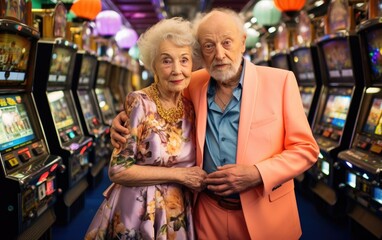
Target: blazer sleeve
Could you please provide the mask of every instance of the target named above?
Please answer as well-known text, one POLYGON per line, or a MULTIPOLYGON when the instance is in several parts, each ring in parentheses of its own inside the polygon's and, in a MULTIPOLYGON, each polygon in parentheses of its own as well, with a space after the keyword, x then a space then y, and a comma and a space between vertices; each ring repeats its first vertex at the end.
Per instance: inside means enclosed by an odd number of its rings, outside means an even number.
POLYGON ((264 190, 263 194, 269 194, 279 186, 302 173, 311 167, 317 160, 319 148, 315 140, 303 109, 300 94, 294 74, 289 71, 284 76, 284 82, 281 88, 281 109, 279 113, 281 117, 283 133, 276 137, 274 141, 281 141, 276 145, 279 145, 281 150, 272 155, 271 157, 255 164, 259 171, 262 177, 264 190))

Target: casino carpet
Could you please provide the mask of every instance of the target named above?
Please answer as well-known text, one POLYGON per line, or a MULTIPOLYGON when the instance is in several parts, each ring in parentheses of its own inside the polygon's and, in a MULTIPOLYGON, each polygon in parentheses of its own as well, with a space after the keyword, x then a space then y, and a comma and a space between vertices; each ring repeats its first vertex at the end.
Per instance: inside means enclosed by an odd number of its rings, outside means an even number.
MULTIPOLYGON (((346 224, 337 223, 329 218, 321 214, 308 198, 297 191, 296 196, 298 204, 303 234, 300 240, 346 240, 351 238, 346 224)), ((107 176, 107 169, 105 166, 104 173, 104 177, 101 183, 93 190, 89 190, 86 192, 85 207, 67 226, 58 226, 54 225, 52 229, 52 234, 53 240, 82 240, 91 221, 99 206, 103 199, 102 192, 109 186, 110 182, 107 176)))

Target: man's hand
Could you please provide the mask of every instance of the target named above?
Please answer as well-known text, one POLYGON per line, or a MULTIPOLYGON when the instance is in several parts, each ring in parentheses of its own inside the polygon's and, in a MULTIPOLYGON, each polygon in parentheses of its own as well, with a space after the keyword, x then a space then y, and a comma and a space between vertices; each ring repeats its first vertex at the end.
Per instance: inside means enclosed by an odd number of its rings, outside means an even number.
POLYGON ((124 110, 123 112, 122 110, 113 120, 112 123, 110 130, 111 144, 112 142, 113 147, 118 148, 120 148, 122 145, 126 143, 126 138, 125 140, 124 135, 130 134, 128 129, 124 127, 124 123, 127 121, 128 117, 124 110))
POLYGON ((255 187, 262 183, 261 176, 256 166, 249 166, 233 164, 230 164, 219 167, 217 171, 209 174, 208 175, 204 182, 207 184, 207 188, 215 193, 215 194, 223 196, 227 196, 231 194, 238 193, 244 191, 249 188, 255 187))

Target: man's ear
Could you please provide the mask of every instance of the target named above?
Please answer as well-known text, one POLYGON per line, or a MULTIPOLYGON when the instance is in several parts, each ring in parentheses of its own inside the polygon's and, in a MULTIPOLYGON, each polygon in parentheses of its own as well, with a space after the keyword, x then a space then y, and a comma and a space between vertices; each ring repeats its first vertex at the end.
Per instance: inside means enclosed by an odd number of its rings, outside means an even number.
POLYGON ((246 44, 245 46, 247 35, 245 34, 243 34, 242 41, 242 53, 241 51, 242 55, 244 53, 246 49, 246 44))

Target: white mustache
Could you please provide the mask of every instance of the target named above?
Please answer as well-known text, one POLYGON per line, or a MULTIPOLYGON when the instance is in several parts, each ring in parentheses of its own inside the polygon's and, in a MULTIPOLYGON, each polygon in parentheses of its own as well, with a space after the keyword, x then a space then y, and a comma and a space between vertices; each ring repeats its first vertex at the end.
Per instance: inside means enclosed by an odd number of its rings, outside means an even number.
POLYGON ((231 64, 231 62, 213 62, 212 65, 212 67, 214 67, 218 65, 222 65, 231 64))

